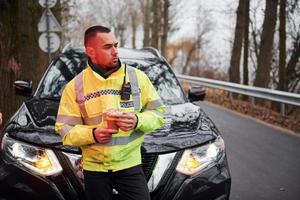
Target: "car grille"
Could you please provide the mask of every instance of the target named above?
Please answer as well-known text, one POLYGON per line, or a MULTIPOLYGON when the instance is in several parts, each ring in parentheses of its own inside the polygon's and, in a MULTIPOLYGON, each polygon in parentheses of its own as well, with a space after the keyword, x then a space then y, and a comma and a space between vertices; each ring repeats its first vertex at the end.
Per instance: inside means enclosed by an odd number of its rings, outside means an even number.
POLYGON ((146 177, 147 181, 148 181, 151 176, 153 170, 155 166, 156 162, 158 158, 158 155, 148 154, 143 154, 142 157, 142 168, 146 177))

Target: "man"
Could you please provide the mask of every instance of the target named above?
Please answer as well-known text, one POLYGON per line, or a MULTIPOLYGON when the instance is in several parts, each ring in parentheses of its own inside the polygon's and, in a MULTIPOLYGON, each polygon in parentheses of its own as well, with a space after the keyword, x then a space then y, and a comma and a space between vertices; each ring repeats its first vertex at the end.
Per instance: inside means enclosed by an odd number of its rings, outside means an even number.
POLYGON ((143 72, 129 66, 122 65, 118 57, 117 42, 115 36, 108 28, 101 26, 93 26, 86 30, 85 35, 85 47, 88 57, 87 68, 67 84, 62 95, 57 117, 55 129, 61 136, 64 145, 68 145, 79 146, 82 150, 84 177, 86 195, 87 199, 108 200, 112 199, 112 189, 116 189, 121 200, 149 200, 150 198, 146 180, 141 167, 141 154, 140 149, 144 138, 144 134, 152 131, 162 126, 164 122, 163 115, 165 108, 149 79, 143 72), (114 116, 115 126, 110 126, 107 119, 114 116))
POLYGON ((0 111, 0 127, 2 124, 2 120, 3 122, 2 117, 2 113, 0 111))

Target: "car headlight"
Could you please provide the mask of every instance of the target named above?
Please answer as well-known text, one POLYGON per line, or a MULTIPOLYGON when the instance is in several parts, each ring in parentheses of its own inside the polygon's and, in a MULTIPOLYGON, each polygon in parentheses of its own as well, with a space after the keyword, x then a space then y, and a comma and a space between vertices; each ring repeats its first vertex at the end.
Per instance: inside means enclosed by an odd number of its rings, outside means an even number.
POLYGON ((225 146, 223 139, 219 136, 220 137, 217 137, 215 141, 206 145, 191 149, 189 149, 185 150, 180 161, 175 169, 179 172, 190 176, 195 174, 206 168, 210 167, 216 163, 221 157, 224 154, 225 146))
POLYGON ((33 146, 19 141, 11 138, 6 135, 3 138, 1 148, 5 155, 22 165, 28 169, 41 176, 47 176, 56 175, 62 172, 62 168, 57 158, 52 150, 42 148, 33 146))

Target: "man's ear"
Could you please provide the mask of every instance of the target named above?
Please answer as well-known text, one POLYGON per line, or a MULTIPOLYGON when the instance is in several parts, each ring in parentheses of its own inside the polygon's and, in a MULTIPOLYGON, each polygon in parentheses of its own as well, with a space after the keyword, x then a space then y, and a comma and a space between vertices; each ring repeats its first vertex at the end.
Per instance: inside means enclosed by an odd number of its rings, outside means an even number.
POLYGON ((95 52, 94 48, 90 47, 86 47, 86 53, 90 58, 94 58, 95 56, 95 52))

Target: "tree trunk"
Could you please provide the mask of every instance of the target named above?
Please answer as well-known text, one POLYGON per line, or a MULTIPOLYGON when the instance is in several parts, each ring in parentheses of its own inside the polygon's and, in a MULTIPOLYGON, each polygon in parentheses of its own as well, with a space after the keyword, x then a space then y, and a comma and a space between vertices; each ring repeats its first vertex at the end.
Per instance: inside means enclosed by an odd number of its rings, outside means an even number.
POLYGON ((235 33, 234 41, 232 51, 230 63, 229 72, 229 81, 232 82, 236 83, 240 83, 240 62, 242 45, 244 32, 245 20, 244 7, 245 9, 245 0, 239 0, 239 4, 237 10, 236 22, 235 33))
POLYGON ((161 0, 153 0, 152 3, 152 7, 151 7, 153 19, 151 25, 151 46, 157 49, 159 49, 159 43, 161 28, 161 0))
MULTIPOLYGON (((24 99, 14 94, 13 82, 18 79, 25 79, 33 81, 33 88, 35 89, 48 63, 48 55, 39 49, 38 40, 39 33, 37 31, 37 25, 44 9, 39 5, 38 1, 34 0, 18 1, 0 0, 0 26, 1 30, 0 37, 0 83, 1 87, 0 98, 0 111, 3 112, 5 122, 16 110, 24 99)), ((59 2, 52 11, 58 6, 59 8, 59 2)))
POLYGON ((244 29, 244 43, 243 60, 243 83, 244 85, 248 85, 249 80, 248 69, 248 64, 249 46, 249 14, 250 0, 245 0, 245 24, 244 29))
POLYGON ((195 41, 190 48, 187 53, 185 63, 183 67, 183 69, 182 74, 183 74, 187 75, 188 73, 188 68, 192 57, 194 52, 196 51, 197 47, 197 45, 198 41, 195 41))
POLYGON ((115 30, 115 34, 119 41, 119 45, 120 47, 124 47, 125 43, 125 40, 124 33, 126 29, 125 25, 122 23, 118 23, 115 30))
POLYGON ((285 71, 286 63, 286 0, 280 0, 280 14, 279 21, 280 19, 279 36, 279 81, 278 90, 285 91, 286 91, 286 86, 285 88, 286 83, 286 79, 285 81, 286 75, 285 71))
POLYGON ((49 59, 48 54, 42 51, 39 47, 38 42, 38 38, 41 33, 37 33, 37 25, 42 14, 45 9, 40 6, 35 0, 29 0, 27 1, 22 1, 19 5, 19 9, 20 17, 18 21, 18 25, 20 32, 19 48, 21 65, 21 79, 32 80, 34 88, 36 87, 41 77, 47 66, 49 59))
MULTIPOLYGON (((259 53, 259 47, 257 39, 257 35, 258 35, 255 29, 256 29, 256 28, 252 20, 249 17, 250 26, 251 30, 251 34, 253 41, 254 48, 254 52, 255 58, 251 59, 253 60, 253 63, 252 63, 255 70, 257 69, 257 63, 256 61, 258 57, 259 53)), ((251 54, 250 55, 251 57, 251 54)))
POLYGON ((132 32, 132 48, 136 48, 136 33, 137 27, 136 16, 132 14, 131 17, 132 32))
POLYGON ((169 8, 170 4, 169 0, 164 0, 163 3, 164 3, 163 8, 163 18, 162 29, 163 31, 161 39, 161 52, 162 56, 164 56, 167 60, 167 42, 169 27, 169 8))
POLYGON ((290 59, 287 64, 286 72, 287 82, 288 86, 287 84, 288 91, 293 92, 297 92, 292 90, 294 89, 290 87, 289 87, 294 80, 297 76, 297 70, 296 72, 297 63, 299 62, 300 54, 300 34, 298 38, 297 37, 295 42, 294 40, 294 45, 290 59))
POLYGON ((254 86, 267 88, 269 83, 270 77, 270 72, 272 61, 272 54, 274 35, 276 25, 277 15, 277 10, 278 0, 266 0, 265 18, 264 18, 262 35, 261 38, 260 49, 257 64, 256 76, 254 82, 254 86))
POLYGON ((149 46, 150 46, 150 0, 146 0, 146 2, 142 1, 145 3, 142 6, 143 14, 144 12, 143 16, 144 15, 143 20, 144 24, 143 22, 143 27, 144 31, 143 29, 144 34, 143 45, 144 47, 149 46))
POLYGON ((16 96, 13 89, 13 82, 19 77, 20 71, 20 62, 19 41, 18 43, 19 38, 17 33, 19 32, 18 26, 17 24, 19 16, 18 8, 20 3, 16 1, 0 0, 0 63, 0 83, 1 87, 0 96, 0 111, 3 115, 3 122, 5 123, 8 119, 19 106, 21 102, 21 98, 16 96))

